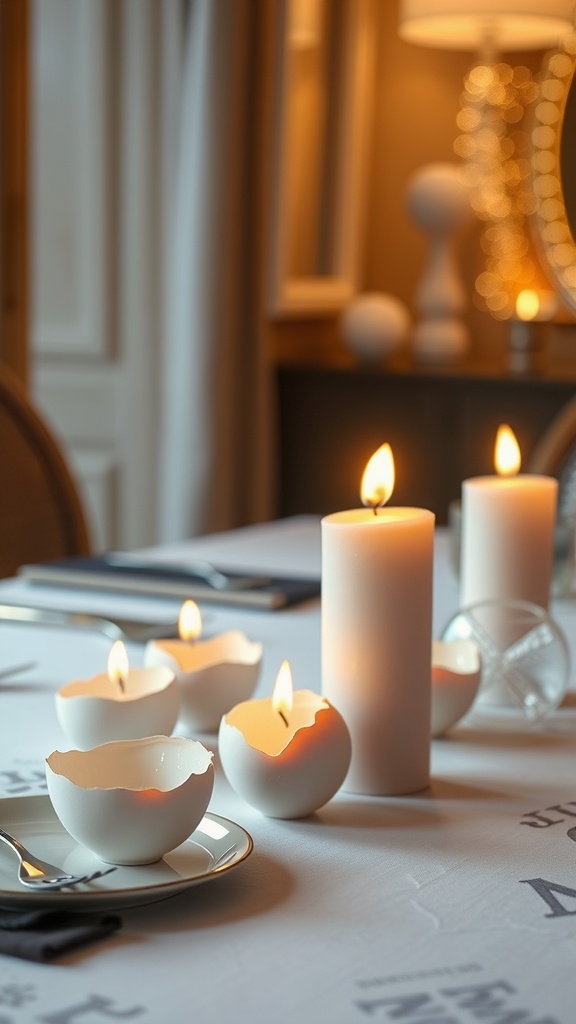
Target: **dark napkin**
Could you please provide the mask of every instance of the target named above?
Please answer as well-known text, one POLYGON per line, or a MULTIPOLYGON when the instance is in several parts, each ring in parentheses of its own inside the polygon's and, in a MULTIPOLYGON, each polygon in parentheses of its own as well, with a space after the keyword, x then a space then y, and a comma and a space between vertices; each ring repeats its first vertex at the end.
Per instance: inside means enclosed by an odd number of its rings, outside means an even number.
MULTIPOLYGON (((109 564, 105 556, 83 557, 73 556, 62 560, 22 566, 18 573, 33 584, 66 587, 177 599, 193 598, 200 601, 266 610, 280 609, 320 596, 320 580, 316 578, 299 579, 274 577, 260 585, 236 590, 220 590, 212 587, 204 579, 194 576, 192 572, 177 568, 171 569, 151 563, 147 565, 121 566, 109 564)), ((246 574, 231 572, 219 565, 231 578, 246 574)))
POLYGON ((79 947, 106 937, 121 927, 121 918, 114 914, 78 913, 59 910, 37 911, 24 911, 0 909, 0 953, 39 962, 50 961, 79 947))

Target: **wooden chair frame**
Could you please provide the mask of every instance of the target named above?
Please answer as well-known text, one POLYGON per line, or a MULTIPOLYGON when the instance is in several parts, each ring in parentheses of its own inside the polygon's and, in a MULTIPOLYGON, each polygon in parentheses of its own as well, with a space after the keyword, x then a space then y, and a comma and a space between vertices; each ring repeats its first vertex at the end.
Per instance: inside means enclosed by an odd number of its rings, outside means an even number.
POLYGON ((0 366, 0 444, 0 463, 3 479, 0 489, 0 576, 12 575, 26 561, 41 561, 72 555, 89 554, 91 549, 89 532, 82 503, 73 476, 52 432, 28 400, 21 384, 8 368, 0 366))
POLYGON ((28 371, 28 170, 29 80, 28 76, 29 58, 29 13, 28 0, 0 0, 0 152, 2 156, 0 163, 0 360, 11 368, 26 387, 28 371))
POLYGON ((557 475, 570 451, 576 444, 576 394, 559 412, 541 438, 534 450, 530 459, 529 468, 530 472, 557 475))

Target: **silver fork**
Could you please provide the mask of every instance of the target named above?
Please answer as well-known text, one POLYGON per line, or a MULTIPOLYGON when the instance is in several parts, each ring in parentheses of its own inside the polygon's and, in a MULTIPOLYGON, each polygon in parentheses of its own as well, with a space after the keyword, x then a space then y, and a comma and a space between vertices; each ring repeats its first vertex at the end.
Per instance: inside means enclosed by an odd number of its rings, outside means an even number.
POLYGON ((0 827, 0 841, 6 844, 16 853, 19 859, 18 879, 27 888, 44 891, 50 891, 72 886, 82 883, 88 883, 117 869, 113 866, 99 870, 87 875, 77 875, 67 874, 63 869, 35 857, 14 837, 0 827))

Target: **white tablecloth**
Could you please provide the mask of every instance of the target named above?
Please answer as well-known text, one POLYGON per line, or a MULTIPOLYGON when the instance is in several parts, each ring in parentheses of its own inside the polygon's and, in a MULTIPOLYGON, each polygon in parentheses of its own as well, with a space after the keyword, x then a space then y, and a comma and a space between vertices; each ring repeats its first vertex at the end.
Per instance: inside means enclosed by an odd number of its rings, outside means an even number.
MULTIPOLYGON (((234 1021, 351 1024, 368 1020, 466 1024, 473 1021, 573 1024, 575 1018, 576 846, 568 832, 576 822, 576 716, 569 703, 535 730, 515 715, 487 719, 474 715, 432 746, 432 784, 426 792, 406 798, 363 798, 342 792, 308 820, 279 821, 266 818, 234 795, 219 768, 210 809, 242 824, 254 838, 255 851, 235 872, 161 903, 122 911, 123 929, 112 938, 46 966, 0 956, 0 1022, 93 1022, 119 1018, 145 1022, 196 1021, 206 1024, 234 1021)), ((45 793, 43 759, 53 749, 67 746, 55 717, 54 692, 63 683, 102 670, 111 641, 95 633, 0 623, 0 666, 35 658, 37 668, 0 687, 0 797, 45 793)), ((256 612, 212 606, 204 608, 206 633, 236 627, 264 643, 265 654, 258 693, 270 694, 282 658, 290 658, 295 687, 320 690, 320 615, 318 601, 282 612, 256 612)), ((318 521, 304 519, 198 540, 161 554, 191 553, 243 568, 309 573, 321 564, 318 521)), ((85 610, 172 619, 178 607, 164 601, 42 592, 47 605, 82 600, 85 610)), ((446 533, 438 532, 435 578, 435 633, 458 606, 458 585, 448 563, 446 533)), ((573 644, 575 607, 567 601, 553 608, 573 644)), ((17 580, 0 583, 0 600, 23 600, 27 587, 17 580)), ((129 652, 135 664, 143 649, 133 644, 129 652)))

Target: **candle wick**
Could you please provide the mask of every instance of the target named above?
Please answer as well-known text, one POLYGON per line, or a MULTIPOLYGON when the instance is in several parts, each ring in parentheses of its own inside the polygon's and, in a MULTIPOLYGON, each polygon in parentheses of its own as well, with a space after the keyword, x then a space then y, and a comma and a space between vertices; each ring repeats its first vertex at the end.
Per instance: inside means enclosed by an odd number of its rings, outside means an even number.
POLYGON ((284 723, 286 727, 289 727, 289 723, 287 718, 283 711, 280 709, 278 709, 278 712, 284 723))
POLYGON ((125 693, 125 688, 124 681, 121 675, 118 675, 117 681, 119 686, 122 693, 125 693))
POLYGON ((377 516, 378 508, 378 506, 374 504, 373 509, 374 516, 377 516))

